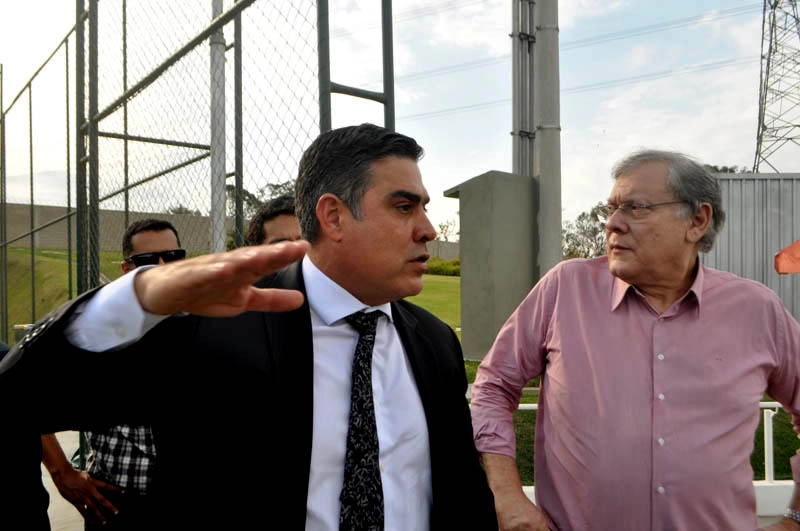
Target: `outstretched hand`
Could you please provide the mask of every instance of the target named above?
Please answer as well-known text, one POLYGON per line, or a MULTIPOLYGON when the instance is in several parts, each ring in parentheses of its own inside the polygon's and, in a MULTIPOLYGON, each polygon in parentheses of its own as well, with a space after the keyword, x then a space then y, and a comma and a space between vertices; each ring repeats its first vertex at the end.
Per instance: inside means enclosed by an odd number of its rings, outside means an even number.
POLYGON ((141 272, 134 281, 136 295, 143 309, 149 313, 167 315, 182 312, 208 316, 232 316, 247 311, 287 311, 301 307, 304 298, 299 291, 276 289, 259 289, 252 285, 256 280, 301 259, 308 249, 308 242, 302 241, 276 244, 246 247, 223 253, 208 254, 187 260, 173 262, 141 272))

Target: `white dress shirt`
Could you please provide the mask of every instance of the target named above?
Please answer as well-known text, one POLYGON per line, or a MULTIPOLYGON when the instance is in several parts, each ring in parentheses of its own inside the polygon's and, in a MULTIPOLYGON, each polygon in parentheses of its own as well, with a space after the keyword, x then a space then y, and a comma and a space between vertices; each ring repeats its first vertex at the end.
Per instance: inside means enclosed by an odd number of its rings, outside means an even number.
MULTIPOLYGON (((379 443, 379 456, 384 499, 385 531, 427 531, 429 527, 432 493, 429 441, 425 414, 408 360, 394 325, 390 303, 369 308, 320 271, 306 256, 302 268, 311 315, 314 356, 313 438, 307 504, 306 531, 335 531, 339 529, 340 493, 342 488, 350 403, 352 362, 359 334, 343 318, 357 311, 381 311, 387 316, 378 320, 372 363, 372 384, 379 443)), ((163 318, 143 311, 138 303, 133 287, 133 278, 143 267, 101 288, 98 294, 76 311, 76 316, 65 331, 71 344, 92 351, 102 351, 121 347, 140 338, 163 318)))

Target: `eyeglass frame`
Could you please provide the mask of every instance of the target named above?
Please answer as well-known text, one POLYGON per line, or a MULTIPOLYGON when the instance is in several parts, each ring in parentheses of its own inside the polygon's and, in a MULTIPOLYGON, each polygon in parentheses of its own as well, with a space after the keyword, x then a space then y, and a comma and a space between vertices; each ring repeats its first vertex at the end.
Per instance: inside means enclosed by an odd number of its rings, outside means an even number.
POLYGON ((653 208, 674 204, 692 204, 687 200, 674 200, 670 201, 651 204, 639 204, 632 202, 623 202, 618 205, 606 204, 601 206, 599 218, 606 221, 615 213, 620 210, 628 217, 635 219, 643 219, 653 208), (636 214, 636 212, 641 212, 641 214, 636 214))
POLYGON ((187 250, 180 248, 162 251, 141 253, 132 255, 124 259, 124 262, 140 267, 146 265, 156 265, 159 263, 159 259, 164 261, 164 263, 168 263, 185 259, 187 250), (137 263, 137 259, 141 259, 144 258, 148 261, 137 263), (155 261, 152 261, 152 257, 155 257, 155 261))

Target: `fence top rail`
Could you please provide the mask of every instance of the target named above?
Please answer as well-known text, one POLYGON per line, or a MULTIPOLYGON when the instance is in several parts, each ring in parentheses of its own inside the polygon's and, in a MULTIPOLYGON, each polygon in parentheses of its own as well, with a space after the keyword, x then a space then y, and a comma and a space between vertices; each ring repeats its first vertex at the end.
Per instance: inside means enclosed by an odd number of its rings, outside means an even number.
POLYGON ((29 79, 22 87, 16 96, 5 110, 1 109, 3 117, 10 110, 21 97, 26 90, 30 87, 34 80, 67 41, 77 28, 78 24, 83 23, 88 16, 88 10, 85 10, 81 15, 79 20, 74 24, 60 41, 48 57, 42 63, 29 79))

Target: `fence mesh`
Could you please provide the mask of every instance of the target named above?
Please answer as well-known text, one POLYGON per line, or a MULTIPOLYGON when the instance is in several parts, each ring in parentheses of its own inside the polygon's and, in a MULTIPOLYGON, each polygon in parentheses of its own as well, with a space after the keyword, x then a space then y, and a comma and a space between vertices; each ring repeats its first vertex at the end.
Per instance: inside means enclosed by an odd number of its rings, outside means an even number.
MULTIPOLYGON (((316 32, 316 3, 312 0, 285 2, 258 0, 241 9, 241 42, 236 42, 235 19, 226 20, 221 28, 225 61, 215 75, 224 89, 224 138, 212 149, 212 102, 212 43, 218 34, 187 48, 214 20, 214 0, 159 1, 85 0, 84 9, 95 13, 80 20, 29 84, 2 104, 4 150, 1 157, 3 231, 0 235, 0 289, 1 337, 12 342, 12 324, 32 322, 79 292, 78 221, 88 219, 85 255, 87 286, 120 276, 122 234, 129 223, 149 216, 171 220, 179 232, 182 244, 191 255, 212 251, 212 152, 223 152, 226 200, 223 207, 226 239, 236 241, 234 214, 237 148, 241 150, 241 182, 247 194, 266 200, 276 185, 294 180, 301 153, 319 132, 316 32), (76 143, 80 94, 85 116, 90 116, 93 95, 101 117, 96 123, 96 153, 92 154, 92 128, 83 128, 80 139, 86 155, 81 161, 76 143), (91 61, 91 24, 96 19, 97 67, 91 61), (86 167, 86 201, 79 195, 80 170, 86 167), (242 132, 237 143, 237 108, 242 132), (138 84, 141 90, 119 99, 138 84), (79 51, 78 32, 83 31, 83 45, 79 51), (239 69, 235 61, 238 45, 241 58, 239 69), (237 103, 237 85, 241 87, 240 107, 237 103), (97 171, 93 171, 92 155, 96 155, 97 171), (82 76, 76 72, 83 60, 82 76)), ((223 16, 246 5, 227 0, 221 2, 223 16)))

